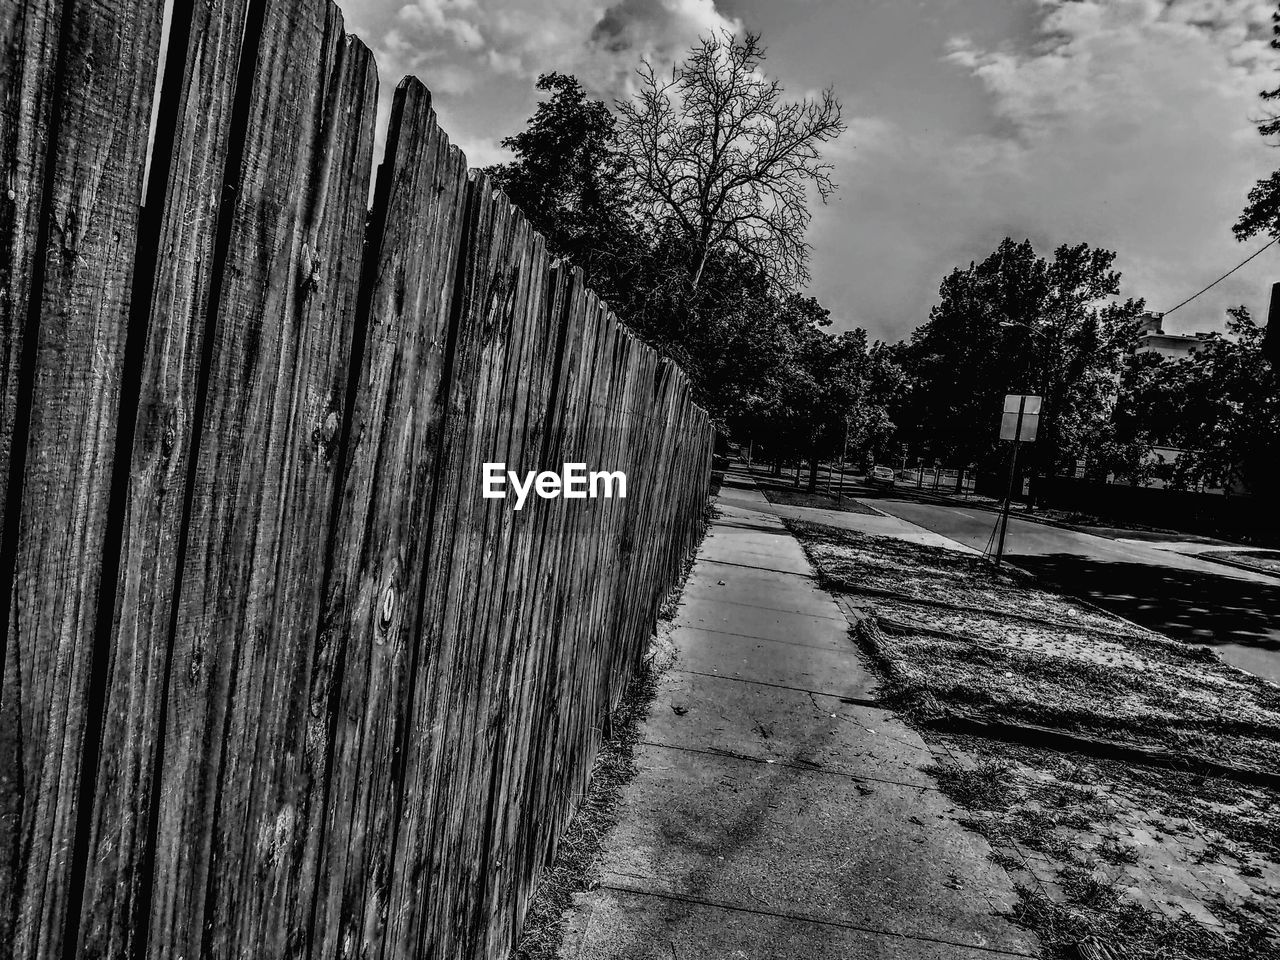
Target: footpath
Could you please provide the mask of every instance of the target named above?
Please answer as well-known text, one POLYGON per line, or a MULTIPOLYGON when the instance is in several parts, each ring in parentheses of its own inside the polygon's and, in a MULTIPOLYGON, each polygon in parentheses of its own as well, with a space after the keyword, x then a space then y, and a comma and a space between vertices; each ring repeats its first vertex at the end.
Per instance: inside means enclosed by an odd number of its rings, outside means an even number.
POLYGON ((849 636, 848 620, 829 595, 817 587, 812 566, 763 495, 730 479, 719 499, 719 510, 688 579, 673 634, 678 660, 663 676, 636 753, 637 776, 624 788, 616 825, 604 843, 598 886, 575 897, 559 955, 566 960, 841 958, 976 958, 1036 956, 1035 939, 1003 917, 1015 898, 1012 884, 982 837, 959 824, 965 812, 949 802, 927 772, 935 757, 917 734, 875 702, 874 681, 849 636))

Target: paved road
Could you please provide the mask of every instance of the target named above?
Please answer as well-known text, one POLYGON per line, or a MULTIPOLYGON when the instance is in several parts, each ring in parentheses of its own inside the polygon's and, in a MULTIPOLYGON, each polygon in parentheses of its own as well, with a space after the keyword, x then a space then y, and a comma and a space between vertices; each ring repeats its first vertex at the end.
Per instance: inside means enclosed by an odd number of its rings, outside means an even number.
MULTIPOLYGON (((1011 519, 1005 553, 1018 564, 1060 588, 1175 638, 1214 647, 1226 661, 1280 684, 1280 578, 1247 572, 1136 543, 1034 523, 1011 519)), ((858 497, 882 510, 981 551, 986 546, 996 515, 978 508, 917 502, 891 493, 886 495, 857 493, 858 497)))

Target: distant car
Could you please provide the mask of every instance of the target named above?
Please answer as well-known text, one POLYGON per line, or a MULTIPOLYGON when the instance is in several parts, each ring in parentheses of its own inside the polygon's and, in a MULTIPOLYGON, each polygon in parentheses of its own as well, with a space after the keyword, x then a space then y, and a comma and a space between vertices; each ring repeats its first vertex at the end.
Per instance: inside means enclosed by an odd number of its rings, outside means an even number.
POLYGON ((892 488, 895 484, 895 475, 893 469, 887 466, 873 466, 867 477, 867 485, 873 487, 892 488))

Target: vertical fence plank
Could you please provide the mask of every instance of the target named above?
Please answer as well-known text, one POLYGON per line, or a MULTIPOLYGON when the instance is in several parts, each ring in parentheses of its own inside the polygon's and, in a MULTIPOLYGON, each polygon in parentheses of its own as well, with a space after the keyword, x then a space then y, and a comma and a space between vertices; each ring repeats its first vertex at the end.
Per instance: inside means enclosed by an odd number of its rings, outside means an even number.
POLYGON ((336 697, 328 778, 326 832, 320 854, 313 955, 324 958, 354 955, 362 943, 377 944, 384 921, 391 869, 395 775, 403 760, 394 750, 410 699, 410 660, 419 632, 432 500, 444 406, 445 360, 466 194, 466 160, 439 129, 425 87, 410 78, 397 89, 375 204, 366 267, 365 344, 355 403, 349 462, 322 629, 329 652, 317 681, 329 673, 328 690, 336 697))
MULTIPOLYGON (((6 4, 0 10, 0 232, 0 411, 0 530, 6 516, 8 481, 26 323, 36 256, 37 236, 45 194, 46 169, 62 26, 62 4, 56 0, 6 4)), ((0 763, 0 777, 8 777, 15 766, 0 763)))
POLYGON ((479 483, 482 463, 510 461, 510 378, 518 376, 520 354, 527 332, 521 324, 532 284, 533 243, 528 225, 485 177, 475 182, 478 221, 484 225, 467 255, 475 270, 468 279, 454 365, 463 376, 454 383, 456 442, 447 445, 440 499, 453 521, 454 530, 446 564, 442 569, 444 539, 431 578, 447 592, 443 605, 428 604, 443 613, 424 635, 427 647, 447 653, 437 663, 447 671, 448 682, 434 704, 436 721, 445 727, 433 758, 437 788, 432 814, 436 875, 426 909, 410 916, 408 942, 414 952, 425 948, 428 935, 433 956, 454 957, 471 938, 470 887, 477 870, 476 832, 483 827, 491 741, 487 728, 493 690, 491 682, 497 651, 489 623, 494 585, 507 573, 502 544, 508 539, 514 502, 480 498, 479 483))
MULTIPOLYGON (((504 956, 508 938, 504 931, 502 893, 521 869, 514 852, 508 848, 506 829, 512 803, 511 782, 522 732, 517 720, 526 690, 522 684, 533 638, 521 630, 530 598, 526 590, 542 545, 535 539, 553 502, 532 491, 521 511, 500 510, 498 517, 505 527, 498 546, 499 556, 506 555, 505 570, 495 577, 487 608, 486 642, 494 650, 484 682, 493 688, 485 725, 483 765, 477 782, 485 814, 475 822, 468 844, 474 879, 466 884, 474 891, 470 904, 468 949, 475 953, 504 956)), ((528 291, 518 302, 514 319, 525 331, 518 348, 509 356, 503 404, 508 414, 506 436, 500 439, 510 468, 522 473, 556 469, 559 465, 544 460, 549 404, 558 361, 558 327, 547 309, 548 288, 552 278, 541 239, 533 233, 522 268, 529 276, 528 291)))
MULTIPOLYGON (((521 891, 530 892, 541 864, 553 856, 561 803, 554 786, 555 745, 562 705, 567 638, 562 628, 561 607, 573 560, 568 544, 573 532, 572 521, 579 517, 578 504, 562 500, 547 503, 545 526, 541 538, 542 556, 530 602, 532 608, 528 636, 538 655, 537 673, 527 697, 536 707, 532 717, 522 727, 528 731, 522 790, 513 800, 511 813, 519 819, 521 870, 518 879, 521 891)), ((560 464, 574 459, 569 447, 590 381, 594 357, 586 338, 586 298, 582 295, 582 273, 563 269, 558 277, 549 319, 557 332, 554 393, 551 397, 544 464, 560 464)))
MULTIPOLYGON (((528 502, 518 518, 518 536, 512 548, 518 565, 508 579, 501 604, 504 615, 500 643, 503 654, 498 709, 492 723, 495 732, 493 790, 483 844, 482 861, 493 866, 484 876, 484 892, 478 905, 485 939, 484 955, 506 956, 518 927, 518 917, 526 884, 529 854, 520 828, 532 733, 545 688, 545 650, 554 644, 536 626, 537 601, 549 558, 553 557, 555 523, 564 513, 558 507, 566 501, 537 498, 528 502)), ((543 271, 542 297, 531 299, 526 321, 530 327, 524 418, 516 427, 524 433, 520 469, 553 470, 563 466, 553 445, 561 377, 564 271, 543 271)))
POLYGON ((337 7, 319 0, 281 0, 265 4, 246 104, 248 121, 221 287, 211 291, 208 395, 197 414, 198 456, 190 468, 193 494, 175 622, 159 801, 150 956, 281 954, 306 941, 310 898, 300 894, 302 852, 316 835, 308 826, 305 755, 312 722, 310 687, 321 572, 334 493, 360 264, 376 81, 367 49, 344 35, 337 7))
MULTIPOLYGON (((14 566, 7 524, 11 508, 8 495, 29 305, 45 179, 46 158, 61 27, 61 4, 53 0, 38 3, 7 3, 0 7, 0 156, 0 188, 0 535, 0 622, 6 623, 14 566)), ((23 754, 22 689, 17 646, 11 648, 7 630, 0 637, 0 943, 15 943, 23 829, 23 754)))
POLYGON ((120 396, 120 378, 128 326, 152 91, 155 83, 162 14, 161 2, 121 2, 65 5, 58 15, 41 3, 7 5, 5 54, 20 57, 5 69, 6 241, 15 241, 6 260, 4 442, 9 448, 0 596, 7 623, 0 711, 5 745, 21 736, 16 778, 5 782, 0 808, 19 832, 15 889, 7 880, 0 931, 11 931, 14 956, 49 956, 61 950, 69 918, 74 922, 81 879, 74 875, 77 839, 92 780, 82 777, 82 752, 97 739, 99 722, 94 670, 101 659, 95 632, 120 396))
POLYGON ((145 336, 137 369, 127 374, 138 378, 138 404, 132 430, 122 423, 121 443, 132 443, 117 455, 130 459, 113 618, 115 626, 106 684, 103 728, 77 956, 137 955, 145 930, 149 896, 151 820, 155 802, 156 754, 168 667, 169 624, 185 503, 184 495, 204 337, 205 303, 215 260, 215 243, 225 203, 224 182, 230 149, 244 131, 234 129, 232 115, 241 39, 245 29, 245 3, 235 0, 175 6, 164 88, 156 126, 148 204, 162 192, 162 209, 148 212, 159 220, 145 336))
POLYGON ((244 703, 237 718, 257 754, 233 788, 248 798, 250 838, 239 838, 227 857, 242 873, 216 894, 219 915, 237 931, 228 946, 229 955, 298 953, 309 937, 323 811, 319 790, 327 758, 329 693, 325 677, 315 669, 330 658, 331 635, 314 633, 322 611, 321 574, 328 552, 333 505, 338 489, 352 347, 362 265, 377 89, 376 69, 368 48, 344 33, 341 13, 330 1, 321 60, 323 99, 317 103, 317 127, 311 161, 313 192, 298 229, 302 242, 301 299, 293 318, 300 333, 292 357, 281 366, 272 433, 281 425, 285 455, 279 495, 272 507, 280 513, 280 543, 276 556, 254 564, 261 605, 247 611, 267 638, 271 655, 264 665, 262 701, 244 703))

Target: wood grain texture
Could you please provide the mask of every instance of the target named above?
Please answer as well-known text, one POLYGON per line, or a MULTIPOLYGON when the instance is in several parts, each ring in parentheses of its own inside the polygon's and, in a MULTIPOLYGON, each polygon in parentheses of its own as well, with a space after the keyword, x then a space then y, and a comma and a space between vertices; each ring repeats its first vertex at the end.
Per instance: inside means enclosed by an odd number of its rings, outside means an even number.
POLYGON ((525 222, 483 176, 477 176, 471 184, 471 222, 456 326, 440 478, 433 516, 433 552, 428 562, 428 590, 421 646, 432 655, 420 664, 419 682, 429 694, 417 699, 407 751, 402 811, 401 852, 415 851, 396 865, 387 956, 418 957, 425 948, 441 956, 452 956, 467 935, 468 893, 462 878, 473 875, 474 862, 463 860, 484 807, 473 807, 475 780, 485 778, 484 733, 492 690, 484 681, 496 651, 491 634, 485 630, 493 582, 505 569, 499 545, 509 526, 512 503, 479 497, 480 464, 507 460, 503 382, 524 335, 521 312, 529 297, 531 232, 525 222), (431 850, 430 874, 414 862, 431 850))
POLYGON ((526 904, 584 790, 614 709, 645 650, 655 615, 699 537, 710 468, 711 428, 681 372, 630 335, 570 266, 550 264, 544 241, 439 130, 425 86, 407 79, 398 90, 372 211, 366 211, 376 85, 373 61, 328 0, 204 0, 175 9, 146 207, 138 211, 159 32, 159 1, 28 2, 0 11, 5 49, 0 146, 10 181, 29 186, 0 205, 4 408, 0 457, 16 447, 3 529, 14 547, 0 711, 0 832, 0 940, 18 956, 503 957, 518 938, 526 904), (627 473, 627 499, 482 499, 482 463, 500 461, 522 474, 574 462, 627 473))
POLYGON ((372 61, 362 44, 345 37, 337 7, 320 0, 282 0, 266 6, 253 74, 245 142, 221 288, 213 291, 208 398, 198 416, 199 452, 192 465, 192 498, 172 645, 158 815, 149 956, 287 955, 304 946, 310 906, 301 852, 317 835, 308 829, 306 739, 311 718, 310 669, 320 605, 320 579, 331 517, 361 258, 375 91, 372 61))
POLYGON ((151 176, 149 205, 162 189, 145 341, 136 368, 125 373, 137 379, 138 400, 128 456, 129 464, 114 611, 114 634, 104 694, 106 702, 78 949, 85 956, 133 955, 141 946, 149 897, 151 816, 155 801, 156 761, 167 677, 173 593, 180 568, 178 550, 186 513, 185 492, 203 353, 206 317, 219 225, 231 209, 232 195, 224 183, 231 145, 243 135, 232 119, 241 38, 245 29, 245 5, 235 0, 213 0, 175 8, 151 176))
POLYGON ((5 515, 16 407, 36 253, 38 231, 45 194, 46 169, 59 60, 62 19, 62 3, 46 0, 42 2, 7 3, 0 10, 0 227, 0 411, 0 529, 5 515))
POLYGON ((327 778, 327 810, 318 871, 320 878, 314 925, 316 956, 329 957, 363 956, 363 944, 377 943, 386 915, 392 860, 393 811, 401 763, 396 748, 410 704, 410 662, 419 634, 430 519, 445 403, 446 355, 466 197, 466 160, 438 127, 427 90, 411 78, 397 88, 375 203, 367 256, 363 359, 356 392, 348 467, 326 599, 313 702, 325 695, 335 697, 327 778))
MULTIPOLYGON (((12 438, 3 552, 14 566, 5 568, 6 649, 1 713, 7 728, 17 718, 22 741, 16 781, 7 783, 0 809, 13 812, 16 792, 19 854, 4 910, 16 957, 50 956, 58 952, 81 881, 72 870, 82 810, 82 755, 102 718, 90 684, 99 647, 95 633, 119 406, 121 373, 130 309, 149 120, 161 29, 162 3, 102 1, 67 5, 56 27, 44 4, 24 6, 22 34, 26 61, 16 86, 4 92, 18 95, 18 135, 37 138, 19 145, 15 173, 31 181, 16 183, 13 227, 27 236, 5 270, 18 271, 6 324, 6 349, 20 324, 21 354, 15 403, 5 406, 6 435, 12 438), (50 58, 56 92, 39 75, 50 58), (37 217, 34 247, 29 243, 32 212, 37 217)), ((6 389, 11 376, 11 358, 6 357, 6 389)))
POLYGON ((227 863, 237 865, 241 875, 215 892, 219 919, 229 925, 228 954, 300 955, 306 946, 323 818, 321 792, 327 748, 328 682, 314 668, 328 656, 315 632, 322 611, 322 576, 342 467, 340 458, 363 250, 377 83, 371 52, 356 37, 346 36, 338 9, 330 2, 322 61, 323 100, 317 103, 317 129, 311 156, 312 195, 299 226, 302 253, 300 301, 294 315, 281 325, 294 324, 297 338, 292 357, 283 354, 279 375, 290 394, 278 393, 273 419, 287 430, 280 438, 286 450, 279 498, 280 538, 275 558, 255 550, 255 576, 262 600, 246 611, 265 635, 271 656, 264 665, 263 700, 238 704, 248 745, 250 736, 258 755, 229 789, 248 796, 250 834, 227 852, 227 863))
MULTIPOLYGON (((29 405, 30 387, 20 390, 24 366, 24 352, 44 188, 61 29, 61 3, 47 0, 42 3, 6 3, 0 9, 0 171, 4 175, 0 188, 0 537, 0 622, 7 622, 16 557, 12 548, 16 536, 17 502, 11 510, 8 497, 15 430, 18 426, 18 395, 29 405)), ((23 777, 22 693, 18 648, 11 645, 7 627, 0 639, 0 943, 14 943, 20 879, 22 875, 23 777)), ((25 449, 26 410, 22 411, 22 444, 25 449)), ((17 469, 22 470, 22 448, 17 469)))

